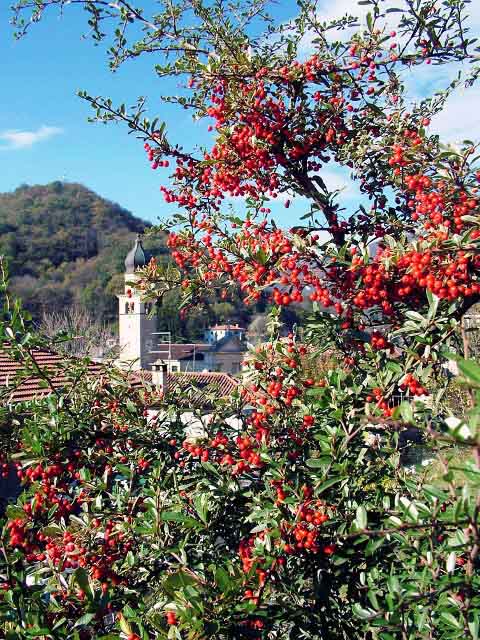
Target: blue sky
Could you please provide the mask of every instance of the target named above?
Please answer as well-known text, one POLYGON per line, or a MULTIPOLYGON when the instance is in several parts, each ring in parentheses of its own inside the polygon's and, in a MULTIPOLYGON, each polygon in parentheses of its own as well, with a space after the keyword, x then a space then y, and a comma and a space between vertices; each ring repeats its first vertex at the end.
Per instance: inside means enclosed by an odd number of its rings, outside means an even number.
MULTIPOLYGON (((85 26, 85 14, 68 7, 62 19, 53 10, 44 21, 33 27, 26 38, 14 42, 7 3, 3 2, 0 7, 0 74, 3 90, 0 100, 0 191, 11 191, 22 183, 40 184, 63 179, 82 183, 103 196, 115 201, 144 219, 154 221, 171 213, 158 190, 163 177, 150 169, 139 140, 127 135, 124 127, 113 125, 105 126, 86 122, 90 112, 89 106, 75 95, 77 89, 87 89, 92 95, 109 95, 116 102, 135 99, 139 95, 148 95, 152 112, 166 119, 171 138, 187 145, 198 140, 201 128, 190 120, 189 114, 160 103, 158 96, 165 88, 165 80, 157 80, 151 70, 152 59, 139 60, 129 63, 114 75, 109 71, 103 46, 94 47, 91 41, 80 38, 85 26)), ((450 140, 480 137, 480 90, 470 89, 467 97, 460 92, 454 96, 448 108, 432 126, 450 140)), ((329 187, 346 187, 344 195, 347 204, 355 197, 356 191, 349 182, 346 174, 332 171, 324 176, 329 187)), ((325 19, 350 11, 358 13, 355 0, 338 0, 334 3, 324 0, 325 19)), ((435 76, 418 73, 409 81, 416 94, 422 95, 426 88, 436 85, 435 76)), ((281 223, 291 224, 297 221, 301 208, 301 203, 281 214, 281 223)), ((474 0, 471 10, 473 27, 480 34, 480 2, 474 0)), ((293 0, 280 0, 279 17, 284 20, 294 8, 293 0)))
MULTIPOLYGON (((113 74, 108 70, 103 49, 80 37, 85 25, 85 16, 77 11, 67 11, 61 20, 52 12, 48 19, 32 28, 27 37, 15 42, 8 21, 8 10, 4 5, 0 10, 0 75, 4 92, 0 102, 0 191, 12 190, 22 183, 34 184, 63 179, 80 182, 104 196, 116 201, 139 216, 153 220, 160 214, 163 203, 158 190, 160 177, 150 170, 140 141, 126 134, 126 129, 116 125, 105 126, 86 122, 91 109, 75 95, 77 89, 87 89, 93 95, 109 95, 115 100, 132 99, 139 95, 151 96, 153 105, 158 94, 158 84, 146 65, 140 61, 113 74)), ((188 131, 186 115, 177 119, 178 127, 188 131)))

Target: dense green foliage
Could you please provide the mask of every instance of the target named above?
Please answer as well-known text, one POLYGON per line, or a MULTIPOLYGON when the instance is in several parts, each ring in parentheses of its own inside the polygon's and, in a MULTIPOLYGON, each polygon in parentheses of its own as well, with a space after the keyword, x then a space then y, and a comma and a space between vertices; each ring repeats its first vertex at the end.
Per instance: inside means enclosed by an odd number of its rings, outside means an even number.
MULTIPOLYGON (((176 267, 152 263, 139 271, 136 284, 151 301, 180 292, 184 312, 201 297, 242 291, 249 301, 273 300, 268 339, 249 353, 238 394, 217 406, 198 429, 186 429, 178 394, 141 384, 111 367, 95 378, 81 375, 82 363, 64 362, 76 386, 56 390, 45 371, 35 371, 51 391, 47 401, 9 408, 2 474, 16 473, 22 484, 20 497, 9 509, 0 540, 0 629, 8 640, 36 637, 71 640, 423 640, 480 640, 480 365, 459 359, 459 368, 471 391, 472 406, 451 412, 443 398, 451 383, 445 369, 458 345, 463 314, 480 298, 480 166, 475 143, 446 150, 427 128, 449 93, 413 105, 401 81, 405 67, 477 63, 480 51, 465 22, 469 0, 399 0, 397 8, 381 0, 360 0, 371 9, 355 34, 345 28, 344 41, 331 42, 339 28, 355 26, 353 17, 324 25, 315 1, 299 0, 297 20, 276 25, 264 15, 275 3, 265 0, 160 0, 154 14, 125 0, 107 4, 101 0, 17 0, 16 24, 21 34, 51 6, 81 4, 89 13, 88 31, 98 43, 108 38, 112 67, 146 52, 156 57, 158 75, 188 76, 189 97, 161 96, 215 120, 210 150, 187 149, 189 140, 173 141, 158 120, 143 119, 144 99, 133 114, 105 99, 82 94, 95 108, 98 121, 123 121, 141 138, 152 170, 177 165, 162 188, 166 202, 176 207, 168 241, 176 267), (349 168, 374 205, 346 217, 320 176, 324 165, 333 161, 349 168), (309 199, 303 227, 280 229, 266 204, 286 192, 309 199), (302 336, 279 337, 279 311, 305 299, 315 302, 302 336), (421 441, 436 458, 430 469, 404 468, 414 441, 421 441), (245 209, 233 220, 222 199, 244 195, 245 209), (314 53, 305 61, 301 48, 307 38, 314 53), (322 353, 326 371, 316 369, 316 354, 322 353), (315 232, 327 228, 327 241, 315 232)), ((35 348, 43 342, 29 331, 2 284, 6 302, 0 332, 27 375, 35 369, 35 348)), ((474 83, 480 71, 473 65, 466 83, 474 83)))
MULTIPOLYGON (((21 186, 13 192, 0 194, 0 253, 8 258, 13 292, 23 300, 26 307, 37 319, 42 311, 58 311, 73 305, 84 307, 96 318, 111 321, 116 318, 117 304, 114 294, 121 290, 124 259, 133 242, 134 234, 142 232, 150 225, 116 204, 106 200, 80 184, 56 182, 43 186, 21 186)), ((146 244, 155 255, 161 255, 166 247, 163 238, 157 236, 155 240, 146 244)))

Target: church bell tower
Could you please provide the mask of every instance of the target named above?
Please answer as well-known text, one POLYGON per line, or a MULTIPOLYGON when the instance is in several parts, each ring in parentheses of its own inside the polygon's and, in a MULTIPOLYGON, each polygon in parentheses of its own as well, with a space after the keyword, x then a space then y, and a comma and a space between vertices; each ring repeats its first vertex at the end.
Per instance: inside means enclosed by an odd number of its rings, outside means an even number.
POLYGON ((130 368, 134 370, 149 369, 154 359, 151 353, 153 346, 153 334, 157 327, 157 316, 149 317, 152 307, 152 303, 142 301, 140 292, 134 287, 139 278, 137 270, 145 266, 148 260, 142 245, 141 236, 137 235, 135 243, 125 260, 125 293, 117 296, 119 301, 119 342, 120 352, 117 364, 123 368, 130 368))

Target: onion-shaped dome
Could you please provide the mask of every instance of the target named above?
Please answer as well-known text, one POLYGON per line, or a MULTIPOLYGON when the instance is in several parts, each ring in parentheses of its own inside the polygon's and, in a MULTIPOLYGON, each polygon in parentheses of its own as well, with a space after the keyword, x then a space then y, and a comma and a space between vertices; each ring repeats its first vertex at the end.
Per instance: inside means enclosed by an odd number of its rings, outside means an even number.
POLYGON ((146 254, 143 248, 140 234, 138 234, 133 247, 128 254, 125 260, 125 272, 128 274, 133 274, 137 269, 145 266, 147 262, 146 254))

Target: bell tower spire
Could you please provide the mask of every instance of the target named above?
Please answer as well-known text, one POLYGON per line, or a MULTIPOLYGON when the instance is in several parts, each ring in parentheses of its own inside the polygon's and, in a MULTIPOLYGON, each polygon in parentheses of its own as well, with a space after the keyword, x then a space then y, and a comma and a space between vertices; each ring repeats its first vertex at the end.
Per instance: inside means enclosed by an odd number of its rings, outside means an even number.
POLYGON ((125 271, 126 275, 134 274, 137 269, 145 266, 147 262, 146 255, 142 243, 142 238, 141 234, 137 234, 135 242, 133 247, 127 255, 125 262, 125 271))
POLYGON ((117 296, 119 301, 119 340, 120 352, 118 360, 119 366, 136 370, 149 369, 154 359, 151 354, 153 346, 153 334, 157 328, 157 321, 156 316, 148 317, 152 309, 152 304, 142 300, 140 293, 135 286, 139 279, 138 270, 145 266, 148 262, 147 256, 142 244, 142 238, 138 233, 134 245, 127 255, 125 261, 125 288, 124 293, 117 296))

